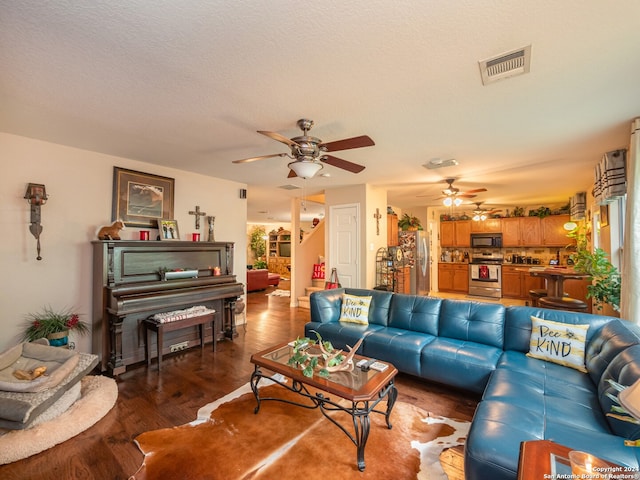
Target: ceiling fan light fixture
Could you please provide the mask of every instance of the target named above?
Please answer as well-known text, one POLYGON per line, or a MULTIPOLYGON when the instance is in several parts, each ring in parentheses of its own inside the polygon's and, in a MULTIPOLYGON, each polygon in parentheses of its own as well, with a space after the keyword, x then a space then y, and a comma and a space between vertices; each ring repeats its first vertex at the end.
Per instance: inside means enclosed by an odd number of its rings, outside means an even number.
POLYGON ((445 206, 449 207, 453 205, 453 201, 451 197, 448 197, 443 200, 444 207, 445 206))
POLYGON ((455 198, 453 202, 456 207, 460 206, 462 203, 462 199, 460 198, 455 198))
POLYGON ((288 167, 295 172, 298 177, 305 179, 309 178, 313 178, 323 167, 323 165, 317 162, 313 161, 295 161, 288 164, 288 167))

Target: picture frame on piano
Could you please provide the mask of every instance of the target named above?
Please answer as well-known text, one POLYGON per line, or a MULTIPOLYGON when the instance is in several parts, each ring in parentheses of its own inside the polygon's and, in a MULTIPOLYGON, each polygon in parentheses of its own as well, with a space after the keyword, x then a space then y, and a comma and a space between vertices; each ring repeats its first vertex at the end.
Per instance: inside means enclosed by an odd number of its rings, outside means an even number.
POLYGON ((159 228, 158 219, 171 220, 174 216, 174 201, 175 179, 118 167, 114 167, 112 210, 112 221, 122 220, 126 226, 133 227, 159 228))
POLYGON ((178 225, 177 221, 172 219, 171 220, 159 219, 157 220, 159 232, 159 236, 162 241, 173 241, 180 240, 178 225))

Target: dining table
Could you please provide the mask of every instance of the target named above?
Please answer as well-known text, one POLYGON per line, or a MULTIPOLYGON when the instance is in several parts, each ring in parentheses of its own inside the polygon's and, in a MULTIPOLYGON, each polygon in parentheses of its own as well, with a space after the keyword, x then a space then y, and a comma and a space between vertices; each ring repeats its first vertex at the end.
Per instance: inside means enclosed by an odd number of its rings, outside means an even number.
POLYGON ((547 296, 550 297, 564 297, 564 280, 583 279, 588 278, 589 275, 576 271, 572 266, 549 266, 547 267, 531 267, 527 269, 531 276, 544 278, 546 280, 547 296))

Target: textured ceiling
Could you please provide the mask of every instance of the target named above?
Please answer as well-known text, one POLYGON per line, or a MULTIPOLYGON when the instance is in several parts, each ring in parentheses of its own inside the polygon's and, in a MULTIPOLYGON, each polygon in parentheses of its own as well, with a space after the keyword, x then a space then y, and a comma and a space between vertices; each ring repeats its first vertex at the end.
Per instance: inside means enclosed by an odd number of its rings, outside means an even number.
POLYGON ((640 3, 636 0, 537 0, 484 1, 326 0, 321 2, 225 0, 53 2, 23 0, 0 2, 0 130, 7 132, 247 183, 250 221, 287 220, 290 197, 303 191, 277 188, 289 184, 303 187, 301 179, 287 179, 287 158, 272 158, 248 164, 231 164, 232 160, 289 151, 286 146, 255 132, 266 129, 290 137, 300 135, 295 122, 301 117, 315 120, 311 134, 328 142, 367 133, 377 145, 335 154, 368 167, 357 175, 328 166, 322 171, 330 175, 304 181, 306 195, 336 186, 367 183, 388 188, 389 203, 409 211, 435 202, 445 177, 457 177, 460 189, 488 188, 474 200, 504 206, 561 203, 593 182, 593 167, 605 151, 627 147, 631 118, 640 115, 640 3), (531 73, 482 86, 478 61, 527 45, 532 45, 531 73), (460 165, 431 171, 421 166, 432 158, 456 158, 460 165))

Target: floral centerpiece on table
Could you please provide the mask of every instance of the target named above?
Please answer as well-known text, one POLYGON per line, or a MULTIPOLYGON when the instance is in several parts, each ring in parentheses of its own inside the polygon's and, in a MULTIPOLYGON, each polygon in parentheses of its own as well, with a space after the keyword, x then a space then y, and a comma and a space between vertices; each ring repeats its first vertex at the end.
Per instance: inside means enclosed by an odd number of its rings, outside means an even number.
POLYGON ((33 341, 42 338, 46 338, 54 334, 62 333, 72 331, 76 332, 81 335, 89 334, 89 327, 87 323, 80 320, 79 314, 75 313, 69 308, 59 312, 55 311, 49 306, 43 308, 41 312, 28 314, 27 319, 26 328, 23 334, 23 341, 33 341))

